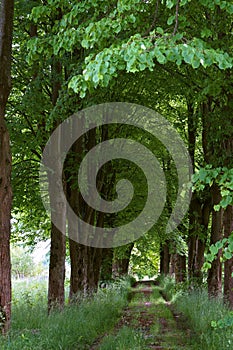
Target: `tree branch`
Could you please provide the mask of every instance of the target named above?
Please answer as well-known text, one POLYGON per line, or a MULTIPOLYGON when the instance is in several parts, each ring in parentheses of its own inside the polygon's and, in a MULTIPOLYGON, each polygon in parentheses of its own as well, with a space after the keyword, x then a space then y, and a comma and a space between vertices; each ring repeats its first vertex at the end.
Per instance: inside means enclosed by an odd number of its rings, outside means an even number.
POLYGON ((173 35, 175 35, 177 31, 179 22, 178 18, 179 16, 179 10, 180 0, 177 0, 176 9, 175 25, 173 32, 173 35))

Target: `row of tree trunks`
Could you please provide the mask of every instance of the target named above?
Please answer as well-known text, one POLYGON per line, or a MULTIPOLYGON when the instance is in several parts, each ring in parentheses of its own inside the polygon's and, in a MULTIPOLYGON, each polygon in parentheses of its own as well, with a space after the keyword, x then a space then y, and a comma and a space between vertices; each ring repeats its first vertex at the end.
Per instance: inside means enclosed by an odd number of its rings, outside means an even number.
POLYGON ((178 253, 170 254, 169 249, 169 245, 170 244, 166 243, 161 247, 160 256, 160 274, 164 275, 168 275, 175 276, 175 279, 177 283, 183 282, 186 280, 187 276, 186 260, 186 256, 178 253))
POLYGON ((6 107, 11 89, 11 60, 12 40, 13 26, 14 4, 14 0, 2 0, 0 3, 0 204, 1 202, 0 209, 0 331, 4 334, 9 330, 11 314, 11 274, 10 251, 10 230, 11 208, 12 200, 11 177, 11 169, 12 163, 11 156, 9 135, 5 120, 6 107))
MULTIPOLYGON (((102 259, 102 248, 91 247, 79 243, 79 235, 83 233, 81 227, 74 227, 72 222, 68 217, 69 227, 69 242, 71 266, 70 291, 70 301, 75 300, 78 293, 89 295, 97 290, 100 276, 100 271, 102 259)), ((92 129, 86 136, 79 139, 75 142, 71 149, 71 156, 77 166, 76 168, 69 168, 69 162, 67 162, 66 170, 67 192, 69 202, 74 212, 84 221, 94 227, 95 223, 98 227, 103 227, 104 223, 104 214, 96 212, 85 203, 79 190, 77 185, 78 173, 78 168, 82 160, 83 153, 93 148, 96 143, 96 130, 92 129)), ((95 183, 92 172, 87 169, 87 181, 88 185, 95 183)), ((74 128, 78 126, 81 130, 85 122, 85 115, 83 114, 80 118, 78 124, 73 126, 74 128)), ((100 176, 99 182, 104 183, 103 178, 106 175, 102 174, 102 177, 100 176)), ((97 180, 97 186, 100 192, 102 189, 97 180)), ((102 138, 106 137, 102 133, 102 138)))

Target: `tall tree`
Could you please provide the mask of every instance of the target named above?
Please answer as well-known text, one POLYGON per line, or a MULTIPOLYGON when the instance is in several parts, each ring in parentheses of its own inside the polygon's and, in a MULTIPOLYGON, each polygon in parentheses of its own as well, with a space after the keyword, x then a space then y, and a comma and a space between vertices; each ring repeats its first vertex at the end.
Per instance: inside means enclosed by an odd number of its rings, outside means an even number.
POLYGON ((10 146, 9 135, 7 128, 5 119, 6 107, 11 88, 11 58, 12 42, 13 26, 14 4, 14 0, 1 0, 0 3, 0 204, 1 202, 0 211, 0 279, 1 283, 0 290, 0 326, 2 333, 6 333, 9 329, 11 313, 11 275, 10 252, 10 229, 11 207, 12 200, 11 179, 11 166, 12 164, 10 146))

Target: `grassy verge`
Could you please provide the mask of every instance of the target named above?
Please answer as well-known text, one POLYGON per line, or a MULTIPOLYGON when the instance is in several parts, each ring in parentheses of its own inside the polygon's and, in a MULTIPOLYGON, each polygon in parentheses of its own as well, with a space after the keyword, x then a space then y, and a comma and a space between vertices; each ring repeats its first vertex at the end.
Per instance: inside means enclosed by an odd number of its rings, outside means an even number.
POLYGON ((200 287, 190 291, 187 284, 175 284, 174 280, 169 277, 161 278, 160 282, 167 299, 171 301, 174 307, 177 311, 182 313, 187 321, 187 324, 193 333, 192 342, 192 349, 197 350, 206 350, 233 349, 233 314, 223 302, 222 298, 209 298, 206 288, 200 288, 200 287))
POLYGON ((224 304, 221 299, 214 299, 209 298, 206 290, 200 290, 198 291, 194 291, 190 293, 186 293, 178 297, 175 303, 176 308, 186 316, 190 326, 196 335, 195 341, 197 350, 206 350, 233 349, 233 331, 232 323, 227 324, 224 320, 232 319, 232 314, 224 304), (220 320, 223 320, 222 326, 221 324, 220 320))
POLYGON ((99 336, 110 330, 114 325, 119 317, 123 308, 127 302, 127 293, 128 283, 120 284, 111 289, 100 290, 94 298, 82 300, 78 305, 67 305, 62 313, 53 313, 48 318, 46 304, 46 289, 41 287, 41 285, 34 286, 30 285, 19 290, 19 287, 15 290, 12 311, 12 328, 9 334, 6 338, 0 338, 0 350, 10 349, 31 350, 56 350, 60 349, 69 350, 76 350, 89 349, 94 340, 99 336))

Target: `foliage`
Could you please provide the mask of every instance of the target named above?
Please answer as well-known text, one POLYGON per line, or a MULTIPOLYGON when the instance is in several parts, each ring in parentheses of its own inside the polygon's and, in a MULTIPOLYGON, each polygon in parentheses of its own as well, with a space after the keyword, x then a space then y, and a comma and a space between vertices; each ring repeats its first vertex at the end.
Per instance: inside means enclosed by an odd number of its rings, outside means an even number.
POLYGON ((213 321, 211 322, 211 326, 217 331, 219 330, 217 329, 230 328, 232 329, 233 325, 233 312, 231 311, 229 311, 225 316, 217 321, 213 321))
POLYGON ((11 255, 12 269, 12 273, 13 277, 18 278, 22 278, 26 277, 33 276, 35 272, 35 265, 32 258, 31 254, 22 247, 18 246, 11 246, 11 255))
POLYGON ((221 193, 221 201, 213 207, 217 212, 221 208, 226 209, 227 206, 233 204, 233 169, 229 169, 226 167, 221 167, 215 168, 211 165, 206 165, 206 167, 200 169, 194 174, 192 179, 193 185, 194 190, 199 191, 203 191, 206 187, 210 190, 214 183, 218 185, 221 193))
POLYGON ((231 259, 233 255, 233 232, 228 238, 224 238, 209 247, 209 250, 208 254, 206 254, 205 258, 205 262, 203 266, 203 269, 208 270, 211 266, 211 264, 216 258, 220 249, 222 249, 222 252, 221 261, 225 261, 231 259))
POLYGON ((158 273, 159 253, 158 243, 152 240, 150 236, 148 238, 144 237, 136 242, 131 254, 130 263, 130 273, 137 276, 140 279, 146 276, 150 278, 154 276, 158 273), (151 244, 149 244, 149 240, 151 240, 151 244), (148 249, 148 244, 150 246, 148 249))

